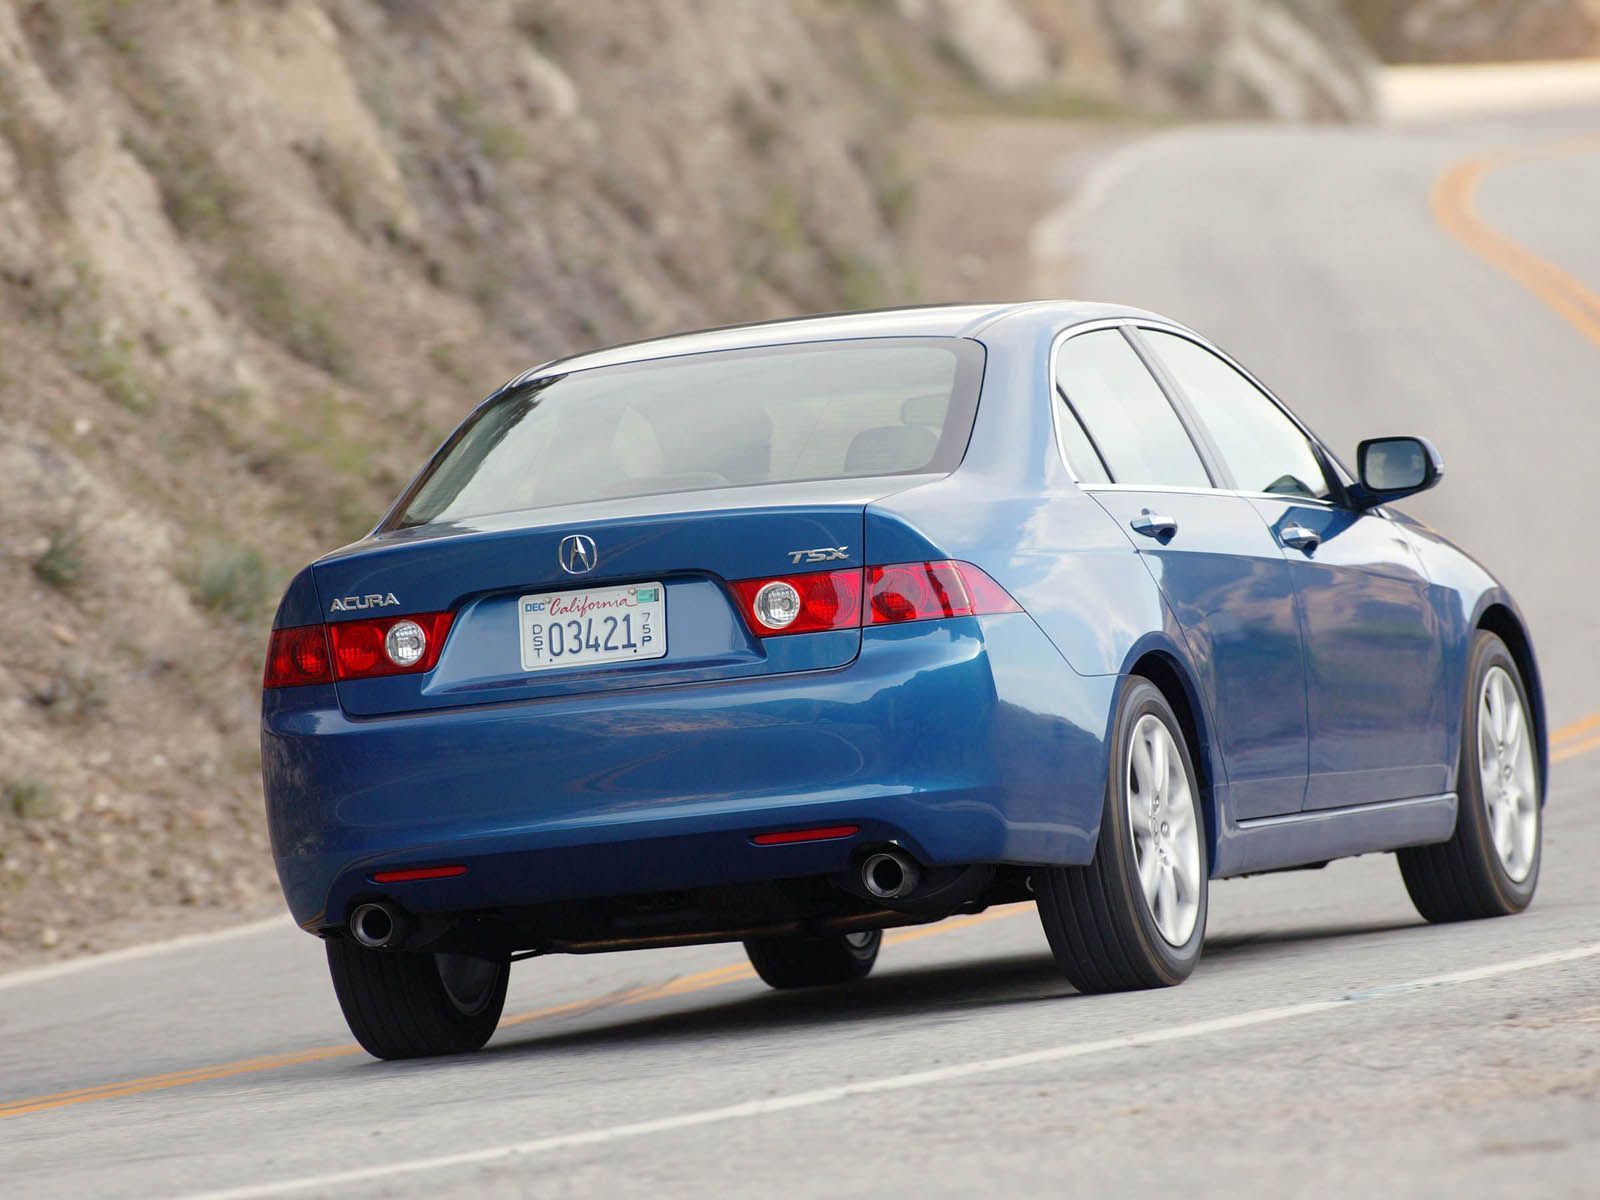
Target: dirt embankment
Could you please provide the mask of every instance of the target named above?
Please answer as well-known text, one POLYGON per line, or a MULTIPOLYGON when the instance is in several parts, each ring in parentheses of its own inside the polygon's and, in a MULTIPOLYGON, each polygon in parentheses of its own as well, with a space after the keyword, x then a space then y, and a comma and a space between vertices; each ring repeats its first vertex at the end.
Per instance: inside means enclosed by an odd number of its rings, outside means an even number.
POLYGON ((272 908, 276 898, 260 815, 254 719, 266 621, 281 583, 297 564, 360 533, 474 399, 529 363, 598 343, 716 322, 1015 289, 1013 268, 1058 135, 1021 123, 1003 140, 925 122, 928 109, 1060 115, 1190 111, 1337 119, 1367 112, 1366 63, 1346 30, 1285 0, 900 0, 595 4, 580 0, 0 0, 0 645, 0 965, 272 908))
POLYGON ((1387 61, 1404 63, 1493 62, 1518 60, 1575 58, 1600 55, 1600 0, 1343 0, 1346 12, 1377 53, 1387 61))

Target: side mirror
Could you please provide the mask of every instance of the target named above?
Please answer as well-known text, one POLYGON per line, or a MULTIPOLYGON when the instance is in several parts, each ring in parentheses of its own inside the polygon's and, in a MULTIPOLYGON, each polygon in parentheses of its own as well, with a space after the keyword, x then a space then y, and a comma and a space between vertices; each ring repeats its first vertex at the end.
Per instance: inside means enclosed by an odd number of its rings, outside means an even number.
POLYGON ((1437 449, 1425 438, 1404 436, 1364 440, 1357 447, 1357 461, 1360 484, 1351 490, 1351 498, 1357 508, 1367 509, 1426 490, 1437 484, 1444 474, 1444 467, 1437 449))

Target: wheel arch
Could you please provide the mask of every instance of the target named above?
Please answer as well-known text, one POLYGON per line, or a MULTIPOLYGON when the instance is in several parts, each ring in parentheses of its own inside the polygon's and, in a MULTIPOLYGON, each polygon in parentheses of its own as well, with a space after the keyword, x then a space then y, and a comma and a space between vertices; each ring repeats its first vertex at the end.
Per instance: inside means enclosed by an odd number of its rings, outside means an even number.
POLYGON ((1535 728, 1535 746, 1539 768, 1540 802, 1545 802, 1549 761, 1547 719, 1541 683, 1531 641, 1523 621, 1510 604, 1494 601, 1484 606, 1475 623, 1475 628, 1495 634, 1505 644, 1518 668, 1532 711, 1535 728))
POLYGON ((1151 649, 1145 651, 1129 668, 1127 674, 1147 679, 1160 690, 1177 717, 1199 779, 1202 815, 1206 828, 1207 870, 1215 863, 1221 827, 1219 792, 1221 764, 1214 759, 1214 746, 1204 704, 1187 665, 1167 649, 1151 649))

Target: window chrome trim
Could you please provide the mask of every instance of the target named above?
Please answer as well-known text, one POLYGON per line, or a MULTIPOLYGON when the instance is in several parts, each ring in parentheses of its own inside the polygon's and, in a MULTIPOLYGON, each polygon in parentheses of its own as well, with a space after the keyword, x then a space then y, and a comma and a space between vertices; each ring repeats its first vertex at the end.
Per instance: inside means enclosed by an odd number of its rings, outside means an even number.
MULTIPOLYGON (((1349 487, 1348 471, 1320 438, 1313 432, 1264 384, 1231 356, 1196 332, 1176 322, 1148 316, 1128 316, 1088 321, 1059 330, 1053 337, 1047 359, 1047 391, 1049 395, 1052 425, 1059 461, 1074 484, 1084 491, 1142 491, 1200 495, 1223 494, 1250 499, 1266 499, 1345 511, 1349 506, 1335 500, 1214 487, 1200 488, 1170 485, 1151 485, 1085 482, 1078 477, 1066 452, 1059 409, 1062 402, 1057 381, 1057 364, 1062 345, 1073 337, 1107 329, 1148 329, 1172 334, 1190 341, 1216 355, 1243 376, 1279 409, 1333 467, 1341 490, 1349 487)), ((1201 447, 1195 446, 1204 466, 1210 471, 1201 447)))
POLYGON ((1333 510, 1342 508, 1334 501, 1282 493, 1256 492, 1226 488, 1200 488, 1170 485, 1101 483, 1078 483, 1081 490, 1088 492, 1109 491, 1167 493, 1193 495, 1222 495, 1251 500, 1260 499, 1333 510))
POLYGON ((1047 358, 1047 392, 1049 397, 1052 427, 1059 460, 1071 480, 1081 488, 1094 487, 1115 487, 1115 484, 1086 484, 1077 476, 1066 450, 1061 424, 1059 406, 1064 403, 1057 382, 1057 362, 1061 346, 1072 337, 1107 329, 1120 329, 1130 323, 1131 318, 1113 318, 1091 321, 1067 327, 1054 335, 1047 358))
MULTIPOLYGON (((1256 376, 1228 353, 1193 331, 1174 323, 1151 321, 1133 321, 1135 329, 1145 328, 1178 336, 1212 353, 1236 371, 1250 383, 1298 429, 1320 456, 1336 469, 1334 481, 1341 492, 1346 491, 1350 483, 1343 477, 1350 474, 1327 445, 1269 388, 1256 376)), ((1272 496, 1276 494, 1255 492, 1242 494, 1272 496)))
MULTIPOLYGON (((1141 347, 1126 334, 1141 323, 1153 328, 1164 327, 1168 324, 1148 317, 1127 316, 1089 321, 1058 331, 1052 341, 1047 361, 1047 387, 1051 400, 1052 424, 1059 458, 1069 477, 1080 487, 1122 487, 1140 491, 1139 485, 1129 485, 1086 483, 1077 476, 1066 451, 1059 406, 1069 402, 1057 383, 1057 366, 1061 347, 1073 337, 1113 329, 1123 332, 1125 342, 1138 359, 1171 409, 1181 429, 1189 440, 1204 473, 1214 480, 1216 474, 1209 450, 1209 444, 1202 432, 1190 427, 1191 417, 1180 404, 1176 403, 1160 377, 1145 360, 1141 347)), ((1160 485, 1160 489, 1204 493, 1223 490, 1214 485, 1205 489, 1160 485)), ((1084 431, 1098 451, 1099 444, 1084 423, 1084 431)), ((1170 324, 1173 331, 1182 330, 1181 326, 1170 324)), ((1110 473, 1110 464, 1103 462, 1105 469, 1110 473)))

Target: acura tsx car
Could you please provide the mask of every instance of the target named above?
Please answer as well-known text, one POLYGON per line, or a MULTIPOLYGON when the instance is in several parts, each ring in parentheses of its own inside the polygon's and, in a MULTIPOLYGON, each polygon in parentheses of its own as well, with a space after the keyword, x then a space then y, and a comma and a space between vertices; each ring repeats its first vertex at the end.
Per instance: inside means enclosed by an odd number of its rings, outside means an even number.
POLYGON ((589 353, 532 369, 493 393, 450 436, 370 535, 300 571, 278 607, 264 676, 263 773, 274 858, 293 918, 324 939, 334 987, 352 1031, 374 1056, 397 1058, 475 1050, 496 1028, 512 961, 539 955, 741 941, 761 979, 778 988, 847 983, 872 970, 884 929, 1031 899, 1064 977, 1086 993, 1178 984, 1201 955, 1209 881, 1392 850, 1416 908, 1433 922, 1511 914, 1528 906, 1539 876, 1546 735, 1539 678, 1525 622, 1507 591, 1471 558, 1391 505, 1439 481, 1440 457, 1422 437, 1383 436, 1360 443, 1353 473, 1247 371, 1192 330, 1142 310, 1049 301, 848 314, 692 333, 589 353))

